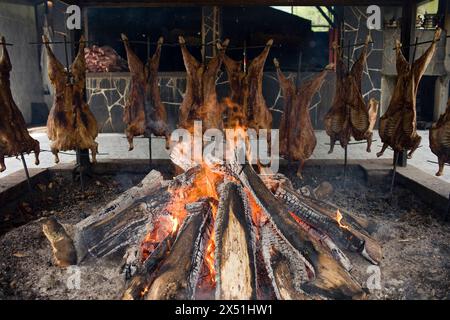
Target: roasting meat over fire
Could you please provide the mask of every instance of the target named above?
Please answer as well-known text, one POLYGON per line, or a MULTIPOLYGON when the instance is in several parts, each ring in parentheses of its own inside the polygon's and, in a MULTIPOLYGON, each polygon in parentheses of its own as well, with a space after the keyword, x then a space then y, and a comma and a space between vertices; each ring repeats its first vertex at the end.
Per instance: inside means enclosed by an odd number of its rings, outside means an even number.
POLYGON ((223 129, 223 118, 222 120, 223 109, 222 105, 217 102, 216 82, 223 60, 225 49, 229 41, 225 40, 223 44, 216 44, 219 50, 218 54, 205 64, 200 63, 189 51, 184 38, 180 35, 179 41, 187 74, 187 79, 186 90, 183 101, 180 108, 179 127, 192 130, 195 119, 202 121, 203 131, 213 128, 216 129, 223 129))
POLYGON ((357 141, 366 140, 366 134, 369 128, 369 115, 361 91, 361 86, 363 73, 367 58, 368 45, 370 41, 370 36, 368 36, 360 56, 353 66, 350 71, 348 71, 342 55, 342 48, 338 47, 336 43, 334 45, 337 51, 336 76, 336 85, 334 101, 324 120, 326 132, 330 137, 330 148, 329 153, 332 153, 336 142, 339 141, 343 149, 347 146, 352 136, 357 141))
POLYGON ((55 157, 55 163, 59 162, 58 152, 62 151, 91 149, 93 162, 96 162, 96 157, 98 150, 98 145, 95 141, 98 134, 97 122, 88 105, 85 101, 86 65, 84 51, 86 41, 81 37, 77 56, 68 70, 58 61, 51 48, 48 38, 44 34, 43 39, 47 53, 48 75, 54 90, 54 99, 47 123, 47 133, 51 143, 51 150, 55 157))
POLYGON ((416 102, 417 93, 420 81, 433 57, 436 47, 441 35, 441 29, 437 29, 431 45, 422 56, 411 64, 407 62, 403 55, 400 42, 396 40, 396 54, 397 82, 389 105, 386 111, 380 120, 380 124, 379 133, 383 143, 382 150, 376 155, 380 157, 389 146, 396 152, 408 152, 408 158, 411 158, 414 152, 420 145, 421 139, 416 130, 417 125, 416 102))
POLYGON ((131 83, 125 109, 123 120, 127 126, 125 131, 129 144, 129 151, 134 149, 133 139, 136 136, 144 135, 148 137, 152 134, 156 136, 162 136, 166 137, 166 145, 169 141, 168 137, 167 118, 166 109, 161 101, 158 79, 158 72, 161 53, 161 49, 163 44, 163 37, 159 38, 156 50, 153 56, 149 58, 146 66, 134 52, 126 35, 122 34, 122 39, 124 43, 127 54, 128 63, 131 75, 131 83))
POLYGON ((303 168, 305 161, 311 157, 316 146, 317 141, 312 124, 309 111, 310 105, 313 98, 322 85, 329 70, 333 69, 334 65, 327 66, 325 70, 320 73, 312 79, 304 83, 297 89, 292 79, 287 79, 281 71, 278 60, 274 58, 274 62, 284 99, 284 111, 281 119, 280 132, 280 154, 286 157, 292 161, 301 161, 296 175, 301 176, 301 172, 303 168))
POLYGON ((439 119, 430 129, 429 138, 431 151, 437 156, 438 160, 439 169, 436 175, 439 176, 443 175, 444 167, 445 163, 450 163, 450 99, 449 101, 445 113, 441 115, 439 119))
POLYGON ((2 49, 2 54, 0 57, 0 140, 0 173, 7 169, 3 158, 10 156, 18 156, 23 153, 29 153, 33 151, 35 154, 35 164, 38 165, 39 161, 40 146, 38 141, 33 139, 29 133, 23 116, 13 99, 10 86, 10 74, 12 69, 12 65, 10 59, 6 46, 6 41, 4 37, 1 37, 0 42, 2 49))
POLYGON ((264 66, 274 40, 270 39, 266 44, 266 46, 260 55, 255 58, 249 63, 247 72, 242 71, 242 61, 236 61, 225 55, 224 58, 224 63, 230 84, 231 93, 230 98, 232 103, 228 105, 227 114, 227 120, 226 127, 233 128, 239 125, 257 130, 262 129, 272 129, 272 115, 263 96, 262 87, 264 66))

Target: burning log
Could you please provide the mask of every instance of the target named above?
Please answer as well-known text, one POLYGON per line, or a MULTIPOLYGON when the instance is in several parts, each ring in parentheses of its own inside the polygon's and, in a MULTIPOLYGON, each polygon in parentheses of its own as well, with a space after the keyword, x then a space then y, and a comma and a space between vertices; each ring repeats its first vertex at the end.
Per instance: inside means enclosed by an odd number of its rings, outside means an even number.
POLYGON ((300 284, 313 279, 314 270, 312 266, 306 261, 304 257, 277 234, 270 222, 261 227, 261 244, 263 256, 269 277, 272 281, 272 285, 277 299, 284 300, 300 300, 311 299, 312 297, 308 295, 300 288, 300 284))
POLYGON ((147 214, 152 210, 130 210, 140 200, 148 196, 153 195, 153 208, 168 201, 166 189, 163 185, 163 176, 157 171, 153 170, 142 180, 140 184, 126 191, 96 214, 89 217, 75 225, 75 244, 79 253, 80 260, 88 253, 97 258, 103 257, 118 251, 119 249, 129 247, 138 243, 146 230, 146 225, 151 221, 152 215, 147 214))
POLYGON ((149 214, 149 210, 130 210, 141 199, 160 191, 155 198, 150 208, 154 208, 167 201, 167 194, 163 184, 163 177, 158 171, 151 171, 142 181, 139 185, 132 188, 123 193, 115 200, 110 203, 96 214, 92 215, 70 228, 68 233, 64 228, 55 218, 48 219, 43 226, 43 231, 53 248, 55 259, 60 266, 75 264, 82 261, 88 253, 95 257, 100 258, 116 252, 121 249, 134 246, 138 243, 146 229, 147 224, 153 215, 149 214))
POLYGON ((203 237, 211 216, 211 208, 207 200, 187 205, 188 216, 182 226, 169 255, 164 261, 157 272, 155 279, 149 288, 146 297, 147 300, 190 299, 195 295, 195 287, 197 283, 201 262, 200 256, 204 254, 205 241, 203 237))
POLYGON ((134 276, 129 285, 123 296, 122 300, 136 300, 141 299, 146 293, 150 284, 152 279, 152 275, 158 267, 163 260, 168 256, 171 247, 175 238, 175 234, 169 234, 158 246, 155 250, 144 262, 140 273, 134 276))
POLYGON ((216 299, 223 300, 247 300, 256 298, 256 287, 255 244, 254 234, 248 205, 246 196, 241 187, 234 183, 228 183, 223 189, 216 218, 215 227, 215 242, 216 248, 215 252, 216 288, 216 299))
POLYGON ((360 297, 364 295, 361 287, 346 270, 325 251, 321 244, 314 239, 300 226, 283 205, 266 187, 263 182, 250 165, 240 166, 235 162, 229 167, 240 180, 244 186, 248 188, 258 203, 269 218, 275 228, 277 233, 288 243, 298 251, 313 268, 315 272, 315 277, 313 281, 302 284, 302 290, 310 294, 320 294, 324 296, 337 299, 342 298, 346 299, 354 297, 360 297))

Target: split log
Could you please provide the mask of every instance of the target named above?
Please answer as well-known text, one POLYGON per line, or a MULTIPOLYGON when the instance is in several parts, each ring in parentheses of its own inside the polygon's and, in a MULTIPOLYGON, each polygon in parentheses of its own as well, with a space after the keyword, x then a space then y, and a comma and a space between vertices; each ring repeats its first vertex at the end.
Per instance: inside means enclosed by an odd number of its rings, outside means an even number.
POLYGON ((215 252, 216 288, 216 299, 221 300, 245 300, 256 299, 256 291, 257 287, 256 280, 255 251, 255 239, 247 197, 241 187, 234 183, 227 183, 222 191, 215 223, 215 243, 216 247, 215 252))
MULTIPOLYGON (((293 190, 285 186, 280 186, 278 191, 275 193, 279 194, 285 192, 289 194, 289 198, 297 204, 301 203, 305 206, 314 210, 330 221, 336 223, 341 225, 340 229, 346 232, 347 236, 353 236, 354 238, 362 240, 364 244, 360 251, 361 255, 374 264, 379 264, 382 259, 382 249, 376 240, 371 237, 368 233, 353 217, 343 210, 339 209, 332 204, 316 199, 302 196, 293 190), (337 210, 341 211, 342 217, 339 223, 336 221, 336 214, 337 210)), ((327 232, 324 228, 320 228, 320 230, 327 232)), ((329 234, 333 239, 334 239, 333 235, 329 234)))
POLYGON ((182 226, 169 255, 164 261, 157 272, 155 279, 151 285, 145 298, 148 300, 169 300, 173 299, 180 300, 191 299, 195 294, 195 288, 197 283, 205 245, 204 234, 210 220, 211 214, 211 208, 207 200, 187 205, 188 216, 182 226))
POLYGON ((88 253, 94 257, 101 258, 116 252, 120 249, 136 245, 141 240, 145 233, 147 225, 153 217, 152 210, 130 210, 140 200, 151 195, 153 196, 149 205, 154 209, 166 203, 169 196, 163 184, 163 176, 157 171, 153 170, 144 178, 140 184, 126 191, 96 214, 89 217, 79 223, 75 227, 75 241, 76 247, 80 254, 79 257, 81 259, 88 253))
POLYGON ((124 294, 122 298, 124 300, 135 300, 142 299, 146 293, 151 282, 153 277, 151 277, 161 263, 168 255, 175 239, 175 234, 171 234, 163 240, 146 260, 143 264, 140 272, 134 276, 124 294))
MULTIPOLYGON (((262 226, 260 232, 261 246, 265 265, 277 299, 282 300, 308 300, 313 298, 304 292, 301 288, 302 283, 313 280, 314 276, 314 271, 311 266, 300 253, 280 237, 274 229, 270 222, 262 226)), ((317 296, 315 298, 321 299, 323 297, 317 296)))
POLYGON ((250 165, 241 166, 236 162, 231 161, 229 168, 251 192, 260 206, 261 206, 278 233, 285 241, 291 245, 314 267, 315 275, 315 280, 302 284, 302 290, 310 294, 319 294, 331 298, 338 299, 359 298, 364 295, 361 287, 351 275, 329 254, 324 250, 320 243, 315 242, 308 233, 303 230, 280 201, 266 188, 263 182, 250 165))

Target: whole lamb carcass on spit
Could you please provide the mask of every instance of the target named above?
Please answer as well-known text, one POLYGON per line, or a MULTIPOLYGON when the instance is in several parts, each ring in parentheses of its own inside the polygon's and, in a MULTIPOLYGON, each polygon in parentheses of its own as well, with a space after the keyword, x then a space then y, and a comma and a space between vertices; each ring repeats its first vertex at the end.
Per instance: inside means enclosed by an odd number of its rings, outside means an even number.
POLYGON ((123 119, 127 126, 125 131, 129 144, 129 151, 134 149, 133 140, 135 136, 145 135, 148 137, 152 134, 166 137, 166 145, 169 144, 167 122, 167 116, 165 108, 160 99, 160 92, 158 82, 158 70, 163 40, 162 36, 158 41, 157 47, 153 56, 149 58, 149 62, 145 65, 132 49, 126 35, 122 34, 122 39, 126 48, 128 63, 131 74, 131 81, 129 93, 125 108, 125 111, 123 119))
POLYGON ((10 59, 6 46, 6 41, 4 37, 1 37, 0 42, 2 49, 2 54, 0 58, 0 145, 0 173, 7 169, 4 162, 5 156, 18 156, 23 153, 29 153, 34 151, 35 155, 35 164, 38 165, 39 161, 40 146, 38 141, 33 139, 28 132, 24 118, 22 114, 13 99, 10 87, 10 73, 12 69, 12 65, 10 59))
POLYGON ((436 44, 439 40, 441 35, 441 29, 437 29, 431 45, 420 58, 411 64, 408 63, 403 55, 400 42, 396 41, 396 53, 397 81, 392 98, 387 110, 380 119, 380 126, 379 133, 383 143, 382 150, 377 155, 379 158, 389 146, 396 152, 409 151, 408 158, 411 158, 414 152, 420 145, 421 139, 416 130, 416 101, 417 93, 420 81, 433 57, 436 50, 436 44))
POLYGON ((433 153, 438 157, 438 161, 439 169, 435 176, 439 176, 443 175, 444 166, 445 162, 450 164, 450 99, 449 101, 445 113, 441 115, 439 119, 430 129, 429 137, 430 143, 430 148, 433 153))
POLYGON ((223 106, 217 102, 216 83, 217 76, 223 61, 224 53, 224 49, 228 45, 229 39, 225 40, 223 44, 216 44, 220 52, 205 65, 201 63, 191 54, 187 48, 185 40, 181 35, 179 41, 187 74, 187 79, 186 90, 183 101, 180 108, 179 127, 184 128, 189 130, 193 128, 193 122, 196 120, 202 120, 203 130, 212 129, 217 129, 221 130, 223 127, 223 121, 222 117, 223 111, 223 106))
POLYGON ((332 106, 324 118, 326 131, 330 138, 330 147, 329 154, 333 152, 336 141, 340 141, 341 146, 345 148, 348 144, 352 136, 358 141, 367 139, 367 133, 369 129, 369 114, 361 92, 361 85, 364 67, 367 59, 367 50, 370 40, 370 36, 368 36, 359 59, 354 64, 350 72, 347 72, 345 64, 342 57, 342 49, 335 44, 334 47, 338 50, 336 68, 336 88, 334 100, 332 106))
POLYGON ((309 107, 314 96, 322 85, 329 70, 333 69, 335 65, 329 65, 320 73, 310 80, 304 83, 297 89, 292 79, 287 79, 281 71, 278 60, 274 58, 274 64, 276 68, 278 77, 284 100, 284 112, 281 119, 280 130, 280 154, 291 160, 300 162, 297 174, 300 178, 305 161, 311 157, 316 146, 317 141, 309 112, 309 107))
POLYGON ((55 162, 58 163, 59 159, 58 155, 59 151, 90 149, 92 154, 92 159, 95 163, 98 150, 98 145, 95 141, 98 134, 98 129, 97 122, 88 105, 85 101, 86 64, 84 55, 85 41, 83 35, 80 40, 79 51, 74 61, 68 70, 57 60, 50 46, 48 38, 44 34, 43 39, 46 48, 48 60, 48 75, 55 92, 54 97, 53 105, 50 111, 47 123, 47 133, 51 143, 51 150, 55 157, 55 162))
POLYGON ((224 54, 224 63, 230 84, 231 92, 231 102, 227 111, 227 127, 234 127, 237 123, 256 130, 262 129, 266 129, 270 130, 272 126, 272 115, 266 103, 262 92, 263 72, 265 63, 273 43, 271 38, 266 44, 266 46, 259 56, 253 59, 249 64, 247 73, 242 70, 242 61, 236 61, 224 54))

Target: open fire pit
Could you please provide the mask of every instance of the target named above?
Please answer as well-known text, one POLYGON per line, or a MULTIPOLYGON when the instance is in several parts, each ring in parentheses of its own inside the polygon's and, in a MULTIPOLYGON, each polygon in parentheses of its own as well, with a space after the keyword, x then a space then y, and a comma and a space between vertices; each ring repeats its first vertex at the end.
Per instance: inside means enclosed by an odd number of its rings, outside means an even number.
MULTIPOLYGON (((408 209, 400 207, 392 200, 385 212, 374 211, 382 200, 355 173, 346 185, 346 192, 340 192, 342 181, 339 175, 328 177, 316 173, 305 181, 289 175, 258 175, 250 165, 192 163, 176 157, 172 159, 186 171, 168 181, 155 169, 138 184, 123 192, 119 191, 92 206, 93 214, 84 219, 80 216, 76 221, 55 215, 32 222, 9 232, 1 238, 2 260, 1 279, 4 297, 47 298, 69 297, 79 298, 168 299, 326 299, 424 297, 446 297, 448 284, 448 246, 444 243, 449 230, 426 212, 430 208, 416 200, 408 209), (81 284, 76 291, 66 287, 74 270, 81 273, 81 284), (421 257, 405 257, 405 252, 410 250, 413 245, 418 255, 427 254, 432 246, 431 264, 421 257), (380 287, 369 285, 368 278, 381 265, 380 287), (410 262, 409 268, 415 272, 412 280, 400 276, 404 260, 410 262), (418 223, 403 223, 405 216, 413 215, 418 223), (354 198, 353 189, 365 190, 354 198), (399 240, 389 234, 402 233, 399 240)), ((397 190, 404 197, 405 190, 397 190)), ((378 186, 373 190, 384 190, 378 186)))

